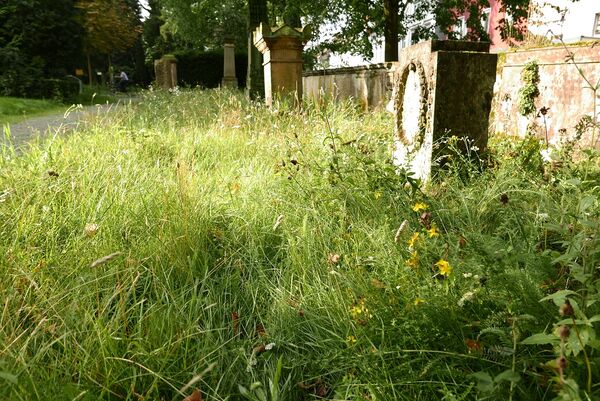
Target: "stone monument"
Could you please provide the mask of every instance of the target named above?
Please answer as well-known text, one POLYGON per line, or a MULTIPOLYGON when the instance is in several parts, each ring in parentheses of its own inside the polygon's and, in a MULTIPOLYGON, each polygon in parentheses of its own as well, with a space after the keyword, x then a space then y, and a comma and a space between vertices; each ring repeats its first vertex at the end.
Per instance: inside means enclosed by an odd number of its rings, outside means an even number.
POLYGON ((177 61, 175 57, 171 55, 166 55, 159 59, 154 61, 155 74, 157 85, 160 88, 168 90, 168 89, 172 89, 177 86, 177 61))
POLYGON ((253 33, 254 44, 263 55, 265 98, 267 105, 272 105, 274 96, 293 96, 298 103, 302 98, 302 52, 304 45, 310 38, 310 29, 306 27, 302 28, 293 28, 285 24, 281 26, 272 28, 262 23, 253 33))
POLYGON ((224 66, 223 70, 224 72, 221 84, 222 87, 234 88, 238 88, 238 83, 236 75, 235 62, 235 45, 229 41, 224 44, 224 66))
POLYGON ((415 177, 426 181, 430 178, 432 165, 438 157, 444 154, 443 140, 452 136, 467 137, 471 145, 483 150, 487 147, 489 117, 496 74, 497 54, 489 54, 489 42, 443 41, 432 40, 414 45, 402 50, 395 66, 393 95, 395 124, 395 140, 394 163, 398 166, 413 172, 415 177))

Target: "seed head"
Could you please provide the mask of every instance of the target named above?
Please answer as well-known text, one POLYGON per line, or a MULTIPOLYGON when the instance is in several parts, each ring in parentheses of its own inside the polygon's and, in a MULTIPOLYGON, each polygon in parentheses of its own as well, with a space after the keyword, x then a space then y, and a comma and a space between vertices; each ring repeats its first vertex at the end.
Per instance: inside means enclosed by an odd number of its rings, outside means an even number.
POLYGON ((574 310, 568 299, 567 299, 563 305, 559 308, 559 314, 562 316, 574 316, 574 310))
POLYGON ((569 326, 563 325, 558 328, 558 335, 563 341, 567 340, 570 334, 570 330, 569 326))

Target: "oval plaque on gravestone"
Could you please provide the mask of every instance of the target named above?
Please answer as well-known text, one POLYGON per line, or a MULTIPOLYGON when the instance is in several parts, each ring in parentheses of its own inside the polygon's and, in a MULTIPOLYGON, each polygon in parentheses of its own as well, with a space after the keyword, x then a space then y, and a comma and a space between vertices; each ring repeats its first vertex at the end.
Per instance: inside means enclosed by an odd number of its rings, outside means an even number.
POLYGON ((402 135, 405 142, 408 146, 418 147, 420 140, 420 119, 422 98, 420 77, 416 70, 417 69, 410 69, 406 78, 404 85, 404 92, 402 100, 402 113, 401 117, 402 135))
POLYGON ((419 149, 423 141, 424 137, 427 117, 428 101, 428 89, 424 71, 422 66, 418 63, 412 62, 404 70, 400 78, 396 100, 397 114, 397 131, 400 142, 407 146, 410 153, 419 149))

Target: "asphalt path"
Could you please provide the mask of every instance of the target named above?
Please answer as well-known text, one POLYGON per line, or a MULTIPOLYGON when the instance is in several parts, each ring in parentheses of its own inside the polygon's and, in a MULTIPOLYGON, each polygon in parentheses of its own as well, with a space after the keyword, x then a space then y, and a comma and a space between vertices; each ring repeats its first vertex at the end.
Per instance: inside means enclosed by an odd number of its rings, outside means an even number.
POLYGON ((0 130, 0 146, 8 146, 11 144, 18 150, 22 149, 29 142, 37 138, 43 139, 57 135, 63 135, 75 130, 81 125, 99 115, 112 112, 120 107, 124 104, 129 104, 137 99, 128 98, 117 103, 78 107, 73 107, 64 113, 58 114, 54 114, 32 118, 24 121, 3 126, 0 130))

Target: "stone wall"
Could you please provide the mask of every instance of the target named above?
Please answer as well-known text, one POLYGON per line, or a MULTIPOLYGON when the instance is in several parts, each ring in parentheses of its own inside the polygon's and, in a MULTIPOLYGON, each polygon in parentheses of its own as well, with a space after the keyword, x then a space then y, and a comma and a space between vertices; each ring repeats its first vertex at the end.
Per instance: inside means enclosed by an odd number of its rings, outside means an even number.
MULTIPOLYGON (((415 45, 401 51, 399 62, 365 66, 305 72, 303 80, 306 98, 321 100, 332 99, 341 100, 352 98, 367 108, 383 105, 390 99, 394 74, 398 75, 410 59, 429 60, 426 57, 440 57, 440 68, 435 76, 427 76, 428 80, 437 93, 446 97, 445 107, 448 112, 435 119, 441 125, 431 128, 438 133, 442 127, 452 127, 459 132, 461 121, 469 120, 470 114, 478 107, 488 104, 490 95, 486 83, 469 77, 488 74, 479 69, 489 70, 490 59, 483 56, 484 48, 475 51, 460 47, 462 42, 442 41, 415 45), (461 50, 471 53, 465 58, 455 59, 461 50), (437 84, 438 76, 453 77, 437 84), (483 64, 476 59, 485 59, 483 64)), ((583 116, 600 116, 600 97, 594 102, 593 90, 586 89, 587 84, 572 61, 568 60, 568 52, 562 45, 543 48, 513 51, 500 54, 497 68, 489 130, 492 134, 498 132, 514 135, 526 136, 529 119, 518 113, 518 92, 523 85, 521 81, 521 72, 528 61, 534 60, 538 61, 540 76, 540 95, 536 103, 537 108, 547 107, 546 122, 549 139, 554 142, 575 135, 574 127, 583 116)), ((581 71, 594 86, 600 82, 600 42, 594 47, 590 43, 568 47, 581 71)), ((538 135, 545 136, 544 120, 539 116, 536 121, 539 127, 538 135)), ((428 60, 422 66, 427 71, 428 60)))
POLYGON ((393 63, 375 64, 366 66, 331 69, 306 72, 303 75, 304 98, 321 102, 332 100, 338 100, 354 99, 366 109, 384 105, 389 99, 392 87, 393 63))
MULTIPOLYGON (((585 88, 587 84, 572 61, 568 61, 568 52, 562 45, 544 48, 509 52, 503 55, 498 67, 498 76, 495 89, 491 131, 511 134, 526 135, 529 120, 518 113, 518 93, 523 84, 521 80, 521 72, 525 64, 532 60, 536 60, 539 66, 540 82, 538 86, 540 95, 536 103, 538 110, 543 107, 550 108, 545 117, 549 139, 554 143, 565 137, 572 137, 575 133, 574 127, 584 115, 594 115, 594 100, 593 91, 585 88)), ((600 46, 581 45, 567 48, 573 53, 575 61, 583 73, 594 86, 600 82, 600 46)), ((536 122, 539 127, 538 135, 545 136, 544 122, 542 117, 538 117, 536 122)), ((600 113, 600 98, 597 98, 595 113, 600 113)))

